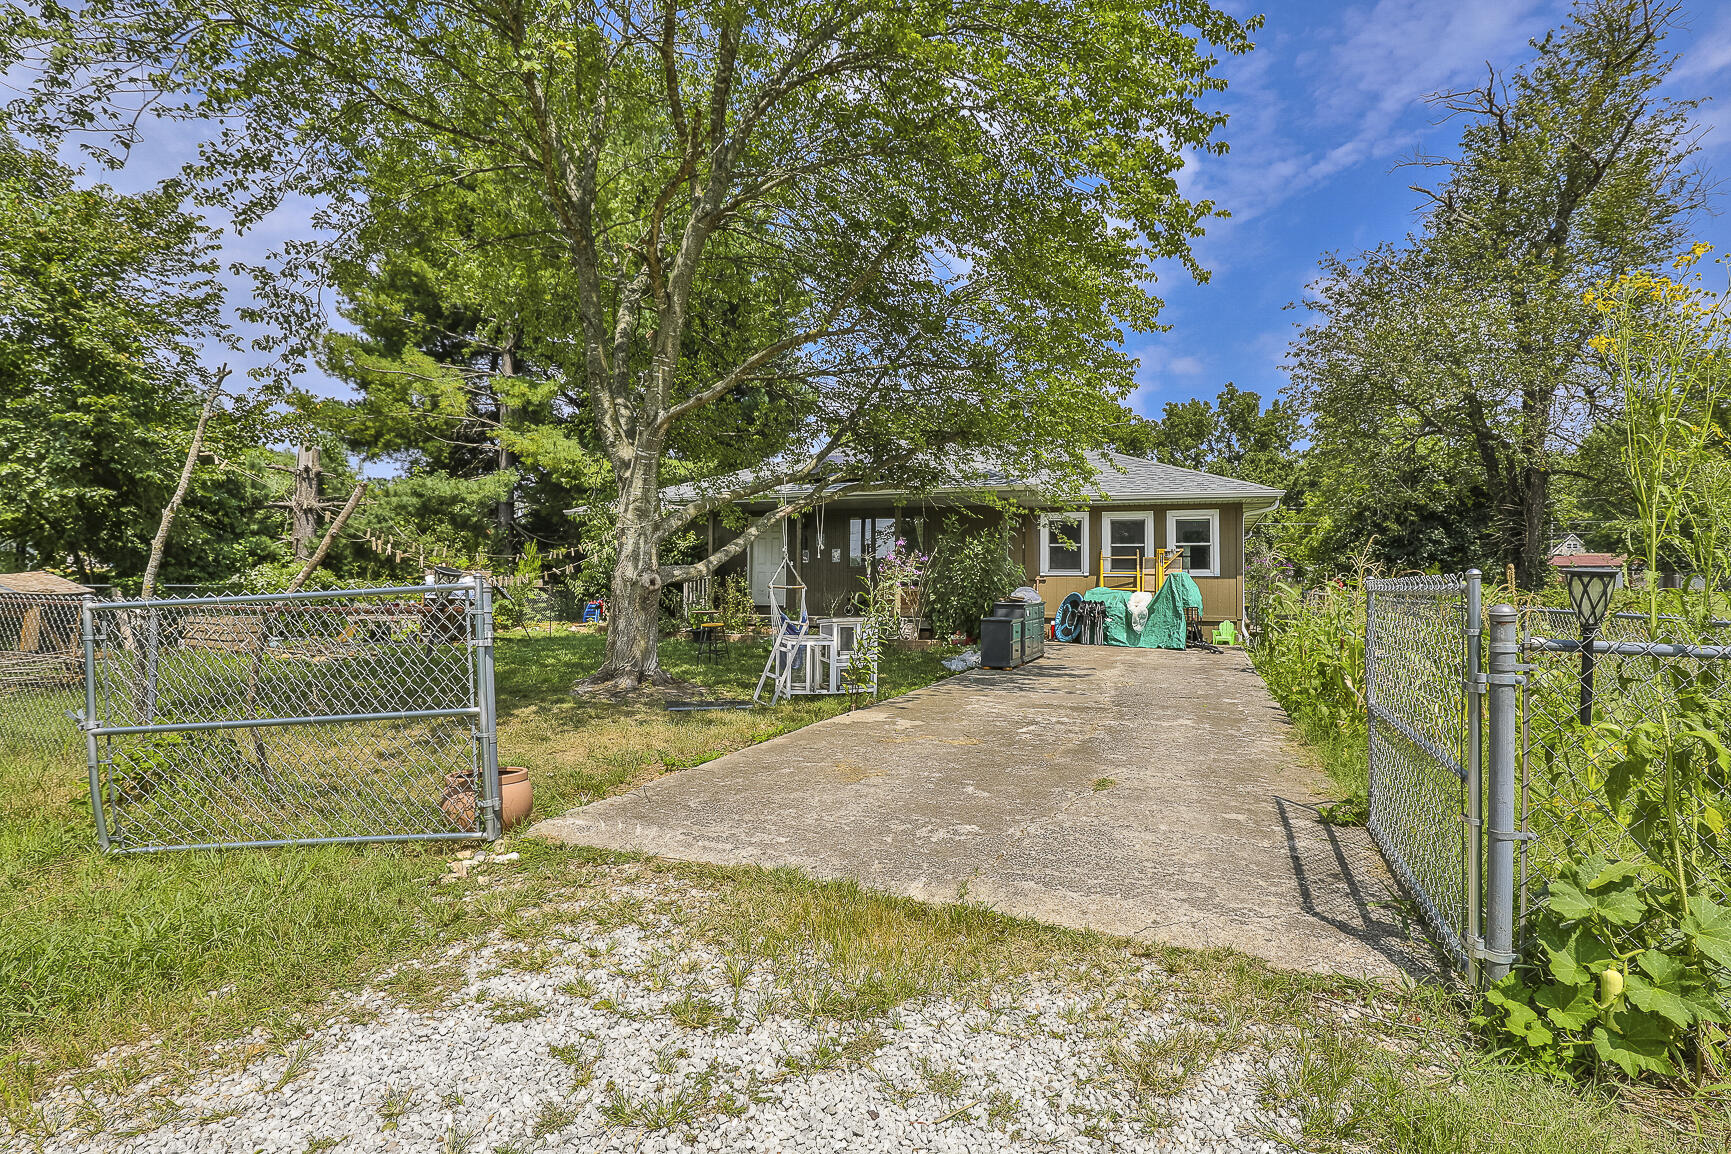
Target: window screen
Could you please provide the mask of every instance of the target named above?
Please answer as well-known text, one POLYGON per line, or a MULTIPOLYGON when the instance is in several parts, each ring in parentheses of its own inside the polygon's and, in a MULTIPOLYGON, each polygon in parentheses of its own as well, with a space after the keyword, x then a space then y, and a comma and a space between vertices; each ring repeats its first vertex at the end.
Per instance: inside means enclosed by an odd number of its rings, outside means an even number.
POLYGON ((879 559, 887 557, 894 549, 896 538, 896 523, 893 517, 881 518, 854 518, 849 520, 849 564, 857 567, 866 565, 869 558, 874 556, 879 559))
POLYGON ((1213 539, 1213 521, 1208 518, 1179 518, 1174 521, 1175 545, 1184 554, 1184 567, 1186 571, 1210 573, 1214 572, 1213 539))
POLYGON ((1052 572, 1064 571, 1085 572, 1085 567, 1082 548, 1082 529, 1080 518, 1050 518, 1045 524, 1047 559, 1047 568, 1052 572))
POLYGON ((1147 551, 1147 518, 1138 516, 1134 518, 1117 518, 1108 520, 1108 538, 1109 568, 1115 571, 1133 572, 1140 568, 1141 562, 1147 551))

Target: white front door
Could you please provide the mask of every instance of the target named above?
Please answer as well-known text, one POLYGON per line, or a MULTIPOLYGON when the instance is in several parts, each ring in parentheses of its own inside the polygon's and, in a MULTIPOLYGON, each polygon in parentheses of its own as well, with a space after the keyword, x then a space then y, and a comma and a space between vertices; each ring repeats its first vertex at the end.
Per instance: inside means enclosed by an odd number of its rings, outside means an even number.
POLYGON ((782 561, 782 539, 780 533, 773 529, 761 535, 752 542, 749 548, 750 587, 753 600, 756 605, 766 607, 770 605, 770 585, 782 561))

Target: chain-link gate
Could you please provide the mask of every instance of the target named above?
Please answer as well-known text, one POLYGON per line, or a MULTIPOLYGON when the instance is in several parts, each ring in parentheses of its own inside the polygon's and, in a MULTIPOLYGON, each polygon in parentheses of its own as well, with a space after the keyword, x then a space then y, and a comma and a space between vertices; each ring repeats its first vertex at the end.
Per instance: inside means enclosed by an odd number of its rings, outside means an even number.
POLYGON ((459 584, 149 601, 84 601, 80 608, 84 699, 81 715, 99 838, 112 851, 496 837, 499 831, 490 590, 478 579, 459 584))
POLYGON ((1622 613, 1609 616, 1595 629, 1590 660, 1584 660, 1580 620, 1572 610, 1535 607, 1520 612, 1520 647, 1523 657, 1517 765, 1520 814, 1517 924, 1522 927, 1563 865, 1597 855, 1609 862, 1642 863, 1638 884, 1649 889, 1668 877, 1683 876, 1687 889, 1731 902, 1731 850, 1718 800, 1731 794, 1731 774, 1709 758, 1698 789, 1673 789, 1668 802, 1662 792, 1666 774, 1657 762, 1646 773, 1630 773, 1626 734, 1641 723, 1679 717, 1682 693, 1722 702, 1731 699, 1730 622, 1693 623, 1662 617, 1656 633, 1644 614, 1622 613))
POLYGON ((80 638, 80 596, 0 591, 0 759, 44 765, 74 765, 81 756, 83 741, 71 714, 83 700, 83 668, 80 638))
POLYGON ((1470 965, 1478 880, 1477 832, 1479 763, 1478 682, 1468 674, 1478 671, 1479 574, 1475 570, 1464 576, 1429 576, 1366 580, 1366 695, 1368 721, 1369 831, 1422 910, 1444 949, 1463 967, 1470 965))

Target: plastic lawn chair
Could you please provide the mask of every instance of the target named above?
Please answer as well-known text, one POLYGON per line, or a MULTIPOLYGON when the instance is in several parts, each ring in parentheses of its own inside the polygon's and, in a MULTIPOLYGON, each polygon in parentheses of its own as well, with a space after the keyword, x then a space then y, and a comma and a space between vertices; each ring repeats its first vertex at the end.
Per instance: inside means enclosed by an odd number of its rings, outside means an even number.
POLYGON ((1213 644, 1221 646, 1229 646, 1237 643, 1234 625, 1232 620, 1223 620, 1213 632, 1211 640, 1213 644))

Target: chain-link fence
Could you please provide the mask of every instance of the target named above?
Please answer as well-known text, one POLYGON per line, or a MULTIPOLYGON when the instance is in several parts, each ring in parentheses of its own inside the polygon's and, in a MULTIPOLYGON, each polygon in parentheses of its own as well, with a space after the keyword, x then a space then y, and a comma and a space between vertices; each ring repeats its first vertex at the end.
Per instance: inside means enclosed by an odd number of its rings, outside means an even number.
POLYGON ((1597 855, 1608 862, 1639 864, 1641 887, 1670 886, 1680 877, 1687 891, 1731 900, 1731 813, 1723 812, 1731 792, 1731 772, 1710 755, 1667 764, 1665 752, 1687 725, 1704 725, 1711 734, 1731 707, 1731 673, 1723 647, 1731 642, 1731 622, 1694 625, 1677 618, 1662 618, 1656 631, 1643 614, 1612 614, 1598 628, 1591 656, 1582 652, 1580 621, 1571 609, 1527 608, 1520 613, 1520 633, 1524 675, 1520 695, 1518 760, 1520 815, 1517 919, 1522 925, 1564 866, 1597 855))
POLYGON ((1470 913, 1476 905, 1476 858, 1470 844, 1468 816, 1476 802, 1478 754, 1475 699, 1469 691, 1468 669, 1477 667, 1478 576, 1412 577, 1366 580, 1366 690, 1369 734, 1369 830, 1423 911, 1443 947, 1464 967, 1473 935, 1470 913))
POLYGON ((85 603, 80 678, 99 838, 117 851, 225 846, 496 836, 498 785, 493 713, 492 628, 488 587, 475 583, 276 595, 85 603))
POLYGON ((48 766, 81 762, 83 739, 71 715, 83 702, 83 668, 79 618, 81 599, 70 595, 0 593, 0 759, 48 766))

